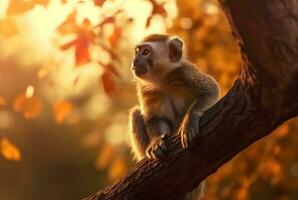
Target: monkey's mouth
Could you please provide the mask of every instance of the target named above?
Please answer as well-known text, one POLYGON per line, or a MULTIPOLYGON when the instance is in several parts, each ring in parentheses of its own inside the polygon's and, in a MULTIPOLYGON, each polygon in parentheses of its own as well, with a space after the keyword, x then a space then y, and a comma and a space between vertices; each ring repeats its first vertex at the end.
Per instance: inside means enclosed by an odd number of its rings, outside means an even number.
POLYGON ((133 66, 132 70, 133 70, 136 76, 141 76, 147 73, 148 71, 146 67, 144 66, 137 66, 139 67, 133 66))

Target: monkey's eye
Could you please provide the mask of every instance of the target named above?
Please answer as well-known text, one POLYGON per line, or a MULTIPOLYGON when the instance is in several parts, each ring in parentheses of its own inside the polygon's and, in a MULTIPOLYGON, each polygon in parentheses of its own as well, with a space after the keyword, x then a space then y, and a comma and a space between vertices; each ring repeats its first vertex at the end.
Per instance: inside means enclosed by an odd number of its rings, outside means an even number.
POLYGON ((149 49, 144 49, 144 52, 143 50, 142 55, 147 55, 151 52, 150 51, 149 49))

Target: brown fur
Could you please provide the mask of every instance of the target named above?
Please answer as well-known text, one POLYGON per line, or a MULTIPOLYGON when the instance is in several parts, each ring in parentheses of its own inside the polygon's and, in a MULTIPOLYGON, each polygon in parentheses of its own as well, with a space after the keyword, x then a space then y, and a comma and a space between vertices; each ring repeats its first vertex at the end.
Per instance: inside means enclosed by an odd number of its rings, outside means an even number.
POLYGON ((138 83, 139 99, 142 104, 142 108, 145 118, 149 118, 155 115, 160 117, 167 118, 171 121, 175 128, 178 128, 188 108, 193 102, 197 98, 202 95, 218 96, 218 90, 213 89, 218 87, 217 85, 211 77, 201 72, 193 65, 189 63, 184 63, 184 66, 179 67, 169 72, 163 77, 159 77, 157 81, 159 82, 158 84, 154 83, 138 83))
POLYGON ((158 34, 153 34, 146 36, 143 40, 143 42, 157 42, 155 41, 163 42, 169 39, 169 36, 168 35, 158 34))

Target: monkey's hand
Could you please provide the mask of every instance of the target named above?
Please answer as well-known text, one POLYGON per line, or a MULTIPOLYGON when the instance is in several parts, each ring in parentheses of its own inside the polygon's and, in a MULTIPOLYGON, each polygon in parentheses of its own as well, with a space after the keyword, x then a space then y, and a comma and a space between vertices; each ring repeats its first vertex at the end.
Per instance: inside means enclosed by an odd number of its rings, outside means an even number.
POLYGON ((165 157, 167 153, 167 149, 165 141, 169 136, 167 134, 163 134, 163 135, 156 138, 152 140, 150 144, 148 146, 146 150, 146 154, 149 159, 161 159, 165 157))
POLYGON ((194 113, 187 113, 184 118, 178 132, 179 136, 180 134, 181 142, 182 146, 184 149, 193 147, 195 144, 199 142, 199 137, 200 133, 199 124, 200 119, 203 113, 196 113, 192 112, 194 113))

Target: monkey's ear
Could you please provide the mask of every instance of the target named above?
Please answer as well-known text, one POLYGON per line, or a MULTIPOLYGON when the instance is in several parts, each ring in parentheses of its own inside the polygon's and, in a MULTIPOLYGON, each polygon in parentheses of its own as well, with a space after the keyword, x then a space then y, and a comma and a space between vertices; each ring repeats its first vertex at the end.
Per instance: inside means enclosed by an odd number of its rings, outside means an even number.
POLYGON ((171 40, 169 44, 169 57, 171 61, 171 62, 175 62, 179 61, 182 55, 183 42, 177 38, 175 38, 171 40))

